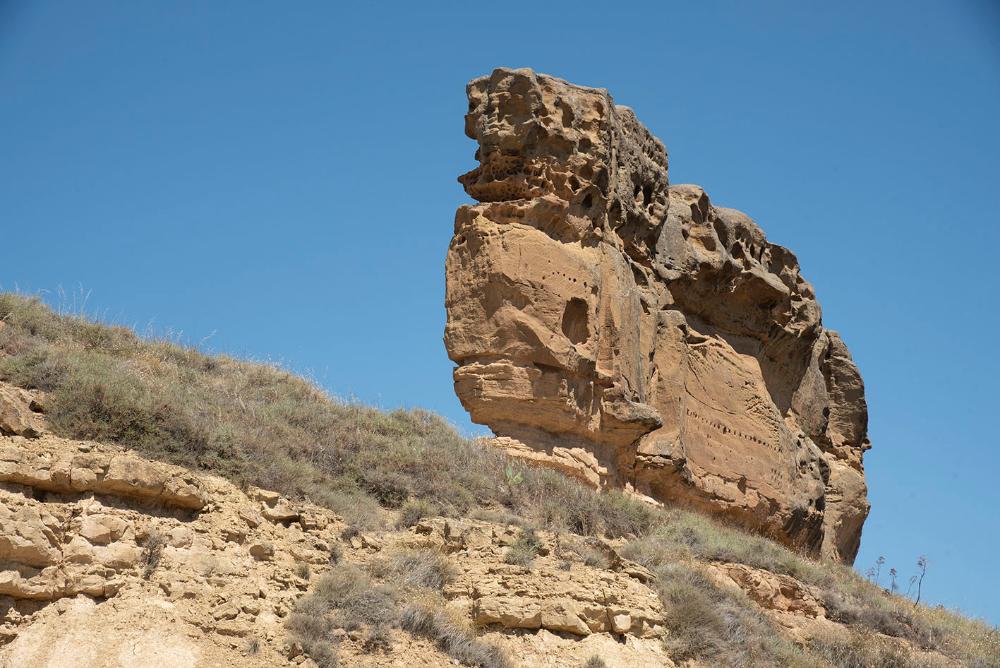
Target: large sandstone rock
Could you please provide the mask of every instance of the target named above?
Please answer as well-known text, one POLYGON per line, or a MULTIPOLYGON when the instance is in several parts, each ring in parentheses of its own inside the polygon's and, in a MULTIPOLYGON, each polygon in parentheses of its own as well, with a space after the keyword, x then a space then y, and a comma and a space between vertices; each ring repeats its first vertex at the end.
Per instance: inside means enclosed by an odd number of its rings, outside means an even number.
POLYGON ((29 391, 6 384, 0 384, 0 435, 18 435, 30 438, 38 437, 41 432, 41 420, 37 414, 41 406, 29 391))
POLYGON ((805 551, 853 562, 868 508, 861 456, 869 446, 863 383, 842 340, 822 326, 820 308, 791 251, 768 242, 751 218, 735 210, 713 206, 701 187, 669 184, 667 152, 628 108, 617 106, 605 90, 581 87, 527 70, 498 70, 469 84, 465 134, 478 141, 478 167, 458 179, 478 204, 459 207, 447 260, 447 351, 455 363, 455 390, 474 421, 490 426, 508 452, 559 468, 597 486, 616 485, 656 499, 680 503, 725 516, 805 551))

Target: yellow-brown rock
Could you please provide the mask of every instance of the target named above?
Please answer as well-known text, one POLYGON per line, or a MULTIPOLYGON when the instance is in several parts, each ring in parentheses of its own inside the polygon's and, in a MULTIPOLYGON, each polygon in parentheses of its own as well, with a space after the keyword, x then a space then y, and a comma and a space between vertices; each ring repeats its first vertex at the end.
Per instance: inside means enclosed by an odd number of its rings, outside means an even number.
POLYGON ((457 572, 455 580, 446 586, 444 593, 452 608, 469 615, 475 624, 483 627, 494 625, 509 629, 540 629, 577 636, 605 633, 629 634, 637 638, 658 638, 663 634, 663 606, 649 583, 655 577, 642 567, 617 557, 607 570, 568 561, 573 551, 556 549, 552 536, 542 534, 545 556, 535 559, 530 567, 508 564, 503 561, 504 547, 515 540, 518 530, 514 527, 501 527, 482 521, 433 518, 421 522, 415 529, 417 546, 441 549, 449 554, 457 572))
POLYGON ((853 562, 868 508, 861 456, 869 446, 863 382, 842 340, 822 325, 819 306, 791 251, 770 242, 746 214, 713 205, 701 187, 669 184, 667 151, 627 107, 616 106, 607 91, 577 86, 527 70, 500 69, 469 84, 465 133, 478 142, 478 167, 458 179, 478 204, 460 206, 446 263, 447 351, 454 362, 455 390, 475 422, 488 425, 509 453, 561 469, 596 486, 611 485, 725 516, 804 551, 853 562))

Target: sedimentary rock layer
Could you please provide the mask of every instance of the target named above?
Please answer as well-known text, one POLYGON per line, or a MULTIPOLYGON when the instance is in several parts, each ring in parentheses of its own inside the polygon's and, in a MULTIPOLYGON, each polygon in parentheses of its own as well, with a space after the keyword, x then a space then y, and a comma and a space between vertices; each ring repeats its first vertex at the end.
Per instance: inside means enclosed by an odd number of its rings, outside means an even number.
POLYGON ((478 142, 478 167, 458 179, 478 204, 459 207, 447 259, 446 347, 453 362, 456 392, 475 422, 490 426, 508 452, 564 470, 597 486, 611 485, 725 516, 805 551, 853 562, 868 508, 861 456, 869 446, 863 382, 842 339, 822 325, 820 308, 791 251, 767 241, 761 229, 743 212, 714 206, 700 186, 669 184, 667 151, 627 107, 617 106, 605 90, 581 87, 527 70, 500 69, 469 84, 465 134, 478 142))

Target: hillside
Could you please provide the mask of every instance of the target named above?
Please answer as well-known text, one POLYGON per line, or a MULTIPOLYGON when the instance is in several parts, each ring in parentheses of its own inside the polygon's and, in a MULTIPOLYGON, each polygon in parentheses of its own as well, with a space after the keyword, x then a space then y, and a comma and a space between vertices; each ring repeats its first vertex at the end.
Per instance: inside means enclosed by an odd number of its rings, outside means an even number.
POLYGON ((612 489, 601 493, 556 471, 534 468, 481 443, 464 439, 440 418, 424 411, 383 411, 333 400, 309 382, 275 367, 218 356, 52 311, 36 299, 3 293, 0 309, 0 666, 322 666, 641 666, 999 666, 1000 633, 985 624, 887 592, 844 565, 811 559, 766 538, 669 505, 654 506, 612 489))

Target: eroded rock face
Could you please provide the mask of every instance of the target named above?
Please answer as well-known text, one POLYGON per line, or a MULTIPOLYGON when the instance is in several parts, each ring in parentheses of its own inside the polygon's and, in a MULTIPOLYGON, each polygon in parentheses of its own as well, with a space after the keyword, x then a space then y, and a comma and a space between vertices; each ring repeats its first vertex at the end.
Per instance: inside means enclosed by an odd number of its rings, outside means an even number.
POLYGON ((516 527, 494 525, 483 521, 431 518, 420 522, 415 528, 413 545, 443 551, 456 566, 456 577, 443 590, 451 608, 470 618, 477 626, 488 627, 494 624, 507 629, 540 629, 582 637, 597 633, 629 634, 636 638, 660 638, 664 628, 662 604, 650 584, 656 577, 642 566, 621 558, 613 548, 599 541, 594 541, 599 548, 610 553, 607 569, 575 563, 579 558, 568 545, 559 544, 548 533, 540 534, 541 554, 529 567, 504 563, 505 549, 515 542, 520 532, 516 527))
POLYGON ((805 551, 853 562, 868 508, 861 456, 869 446, 863 382, 842 340, 822 325, 820 308, 791 251, 768 242, 755 222, 736 210, 714 206, 699 186, 669 185, 667 150, 626 107, 616 106, 606 90, 581 87, 527 70, 498 70, 469 84, 465 134, 478 141, 478 167, 458 179, 478 204, 459 207, 447 260, 447 350, 455 363, 455 390, 474 421, 491 427, 507 451, 565 471, 598 486, 616 485, 656 499, 680 503, 725 516, 805 551))

